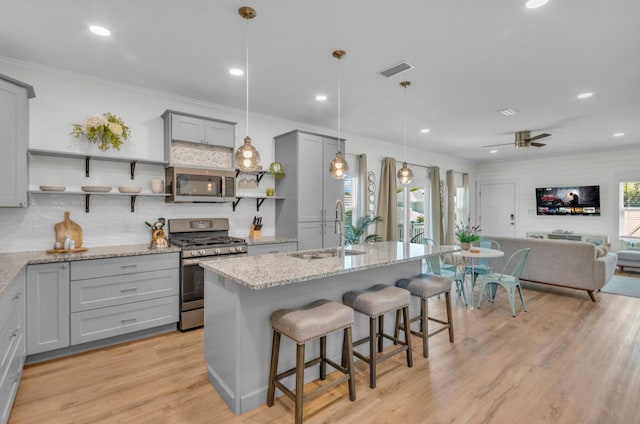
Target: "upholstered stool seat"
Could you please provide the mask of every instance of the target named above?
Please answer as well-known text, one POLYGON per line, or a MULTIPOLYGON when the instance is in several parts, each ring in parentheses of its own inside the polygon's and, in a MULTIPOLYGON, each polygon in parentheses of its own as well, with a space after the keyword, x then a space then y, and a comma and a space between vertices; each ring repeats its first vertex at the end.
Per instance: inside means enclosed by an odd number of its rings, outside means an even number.
POLYGON ((399 339, 398 334, 390 335, 384 333, 384 313, 395 311, 398 317, 402 311, 406 328, 410 327, 408 309, 411 295, 408 291, 397 287, 385 285, 377 285, 365 290, 350 291, 343 295, 343 301, 346 305, 351 307, 356 311, 369 316, 369 336, 354 342, 353 347, 369 342, 369 356, 353 351, 353 354, 370 365, 370 388, 376 388, 376 365, 398 353, 406 352, 407 364, 409 368, 413 366, 410 335, 406 332, 404 340, 399 339), (384 337, 391 340, 398 346, 386 353, 382 354, 384 337), (376 329, 376 320, 378 324, 378 329, 376 329))
POLYGON ((303 400, 307 400, 325 392, 332 387, 347 381, 349 385, 349 396, 352 401, 356 399, 353 364, 352 335, 351 331, 354 319, 354 310, 347 306, 327 300, 318 300, 300 308, 294 309, 282 309, 274 312, 270 319, 273 330, 273 340, 271 358, 267 405, 273 406, 275 398, 275 388, 279 389, 295 402, 295 420, 296 424, 302 423, 303 411, 303 400), (305 368, 316 365, 320 365, 320 379, 324 380, 326 376, 326 363, 345 375, 307 394, 303 393, 305 368), (281 335, 287 336, 297 344, 296 361, 296 367, 277 374, 281 335), (326 335, 340 330, 344 330, 342 356, 344 364, 340 365, 329 359, 326 354, 326 335), (305 344, 316 339, 320 339, 320 355, 305 363, 305 344), (296 374, 296 382, 295 393, 288 389, 280 380, 296 374))
MULTIPOLYGON (((450 292, 452 288, 452 280, 450 279, 431 274, 424 274, 414 278, 397 280, 396 286, 407 290, 413 295, 420 298, 420 314, 410 319, 410 323, 417 321, 421 321, 421 326, 419 331, 411 330, 411 333, 422 338, 423 346, 423 355, 426 359, 429 355, 428 344, 428 338, 442 331, 448 329, 450 342, 454 342, 454 335, 452 317, 450 292), (447 322, 433 317, 429 317, 427 299, 444 293, 446 305, 447 322), (443 325, 443 326, 429 333, 428 328, 428 321, 433 321, 443 325)), ((399 331, 406 328, 396 319, 396 338, 399 331)))

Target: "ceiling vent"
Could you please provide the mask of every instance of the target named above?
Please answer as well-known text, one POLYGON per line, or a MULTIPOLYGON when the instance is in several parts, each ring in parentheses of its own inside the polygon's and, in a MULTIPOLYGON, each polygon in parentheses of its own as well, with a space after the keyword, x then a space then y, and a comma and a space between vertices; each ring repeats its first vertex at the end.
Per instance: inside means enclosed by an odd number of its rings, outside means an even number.
POLYGON ((391 67, 380 72, 381 75, 388 78, 403 72, 414 68, 414 66, 409 63, 405 61, 402 62, 391 67))

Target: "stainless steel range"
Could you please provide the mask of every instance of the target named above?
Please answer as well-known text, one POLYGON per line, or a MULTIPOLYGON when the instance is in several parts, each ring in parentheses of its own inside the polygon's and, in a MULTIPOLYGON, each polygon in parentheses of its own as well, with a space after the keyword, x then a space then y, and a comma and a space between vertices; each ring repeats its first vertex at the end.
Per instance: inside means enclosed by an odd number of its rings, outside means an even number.
POLYGON ((247 254, 247 244, 244 239, 228 236, 229 225, 228 218, 198 218, 196 219, 170 219, 167 224, 170 243, 181 248, 180 303, 180 320, 178 326, 182 331, 203 326, 204 322, 204 270, 198 265, 200 261, 215 258, 229 258, 247 254))

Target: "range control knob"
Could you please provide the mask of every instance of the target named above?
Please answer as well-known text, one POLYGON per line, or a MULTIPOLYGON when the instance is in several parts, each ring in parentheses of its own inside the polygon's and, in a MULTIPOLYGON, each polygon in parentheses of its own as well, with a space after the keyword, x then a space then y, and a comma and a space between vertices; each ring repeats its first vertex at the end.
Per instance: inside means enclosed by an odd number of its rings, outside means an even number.
POLYGON ((236 250, 236 248, 234 247, 230 247, 229 250, 230 253, 234 253, 236 250))
POLYGON ((200 250, 199 253, 200 255, 204 256, 206 254, 205 250, 200 250))
POLYGON ((221 251, 220 248, 215 248, 214 251, 215 254, 220 254, 221 251))
POLYGON ((197 252, 195 251, 191 251, 190 254, 192 256, 196 256, 197 254, 197 252))

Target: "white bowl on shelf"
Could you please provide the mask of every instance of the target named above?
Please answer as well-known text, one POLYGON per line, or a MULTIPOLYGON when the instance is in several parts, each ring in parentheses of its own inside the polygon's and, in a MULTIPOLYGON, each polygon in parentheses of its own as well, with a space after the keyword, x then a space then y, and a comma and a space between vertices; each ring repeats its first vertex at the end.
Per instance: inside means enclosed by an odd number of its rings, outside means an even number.
POLYGON ((56 186, 42 185, 38 188, 42 191, 61 192, 66 190, 66 187, 64 186, 56 186))
POLYGON ((110 192, 113 188, 109 186, 81 186, 81 190, 85 192, 103 193, 110 192))
POLYGON ((140 193, 142 189, 140 186, 119 186, 117 190, 121 193, 134 194, 140 193))

